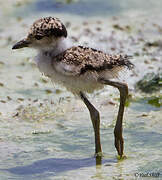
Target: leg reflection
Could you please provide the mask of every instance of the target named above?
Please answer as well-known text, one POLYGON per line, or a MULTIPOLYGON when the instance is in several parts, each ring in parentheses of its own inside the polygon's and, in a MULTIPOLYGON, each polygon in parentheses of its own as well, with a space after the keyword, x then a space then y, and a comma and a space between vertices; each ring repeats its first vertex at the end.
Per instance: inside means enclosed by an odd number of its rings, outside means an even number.
POLYGON ((96 156, 96 166, 97 166, 102 164, 102 156, 96 156))

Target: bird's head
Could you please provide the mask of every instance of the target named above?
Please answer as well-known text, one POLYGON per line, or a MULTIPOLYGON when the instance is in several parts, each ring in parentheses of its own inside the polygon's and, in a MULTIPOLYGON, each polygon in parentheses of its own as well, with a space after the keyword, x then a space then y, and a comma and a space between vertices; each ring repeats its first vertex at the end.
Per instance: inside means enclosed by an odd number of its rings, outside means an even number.
POLYGON ((56 46, 59 41, 67 37, 67 31, 65 27, 62 23, 58 18, 48 17, 44 18, 42 18, 34 22, 29 31, 27 37, 16 43, 12 48, 13 49, 18 49, 26 47, 37 48, 35 49, 41 50, 48 51, 56 46))

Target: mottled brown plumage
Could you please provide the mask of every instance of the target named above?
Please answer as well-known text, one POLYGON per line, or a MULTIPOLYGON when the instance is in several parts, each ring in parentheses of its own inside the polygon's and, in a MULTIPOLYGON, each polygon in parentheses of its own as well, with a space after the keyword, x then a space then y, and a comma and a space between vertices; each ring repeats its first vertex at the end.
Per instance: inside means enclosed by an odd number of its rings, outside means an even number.
POLYGON ((129 69, 133 68, 133 64, 129 61, 130 56, 118 54, 119 55, 113 55, 107 54, 103 52, 92 48, 80 46, 76 46, 78 47, 72 47, 63 52, 55 57, 54 57, 53 61, 61 62, 67 65, 74 66, 76 67, 74 68, 73 68, 76 73, 73 74, 77 75, 81 75, 85 73, 87 71, 97 71, 97 72, 106 70, 110 70, 114 68, 121 67, 126 67, 129 69))

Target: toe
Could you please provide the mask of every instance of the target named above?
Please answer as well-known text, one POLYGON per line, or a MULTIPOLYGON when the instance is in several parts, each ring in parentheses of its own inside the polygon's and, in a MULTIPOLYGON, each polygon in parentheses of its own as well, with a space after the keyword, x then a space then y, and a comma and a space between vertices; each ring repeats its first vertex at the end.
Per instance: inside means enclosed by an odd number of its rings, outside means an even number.
POLYGON ((118 137, 115 137, 115 146, 119 156, 122 157, 123 153, 124 146, 124 142, 122 136, 118 137))

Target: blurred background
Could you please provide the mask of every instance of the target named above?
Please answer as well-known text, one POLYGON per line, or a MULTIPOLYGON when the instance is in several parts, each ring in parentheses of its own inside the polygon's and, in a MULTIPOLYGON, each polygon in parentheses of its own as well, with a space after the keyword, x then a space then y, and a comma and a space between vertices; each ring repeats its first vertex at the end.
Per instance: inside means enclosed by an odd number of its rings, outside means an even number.
POLYGON ((131 179, 136 178, 134 173, 158 173, 162 176, 162 103, 162 15, 161 11, 162 5, 162 0, 155 1, 150 0, 72 0, 0 0, 0 110, 0 179, 61 179, 131 179), (116 159, 116 151, 114 147, 113 129, 115 124, 119 101, 119 95, 117 90, 111 87, 106 88, 89 96, 90 101, 99 109, 101 116, 101 137, 104 155, 101 166, 95 166, 95 158, 93 158, 94 148, 94 138, 93 131, 88 112, 83 103, 62 87, 51 83, 49 79, 41 75, 33 61, 36 51, 29 49, 22 49, 15 51, 11 49, 14 43, 26 36, 29 28, 33 22, 39 18, 48 16, 59 17, 65 25, 68 31, 68 38, 75 45, 80 45, 89 46, 111 54, 121 53, 134 56, 131 61, 135 64, 134 70, 130 72, 122 72, 120 80, 129 84, 129 97, 124 117, 124 127, 125 153, 127 157, 124 161, 116 159))

